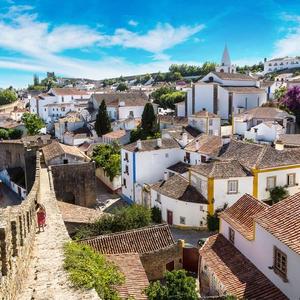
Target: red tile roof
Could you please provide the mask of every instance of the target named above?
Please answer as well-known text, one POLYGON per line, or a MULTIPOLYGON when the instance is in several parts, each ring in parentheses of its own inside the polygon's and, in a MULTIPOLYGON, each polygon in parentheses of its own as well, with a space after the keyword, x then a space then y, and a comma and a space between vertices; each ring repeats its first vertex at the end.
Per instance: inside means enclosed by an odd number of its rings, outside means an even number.
POLYGON ((213 155, 217 155, 219 152, 223 144, 222 139, 220 136, 201 134, 201 135, 188 144, 185 148, 186 151, 204 153, 202 154, 213 155), (198 142, 198 144, 199 148, 197 150, 196 146, 196 142, 198 142))
POLYGON ((168 225, 166 224, 162 224, 158 225, 155 225, 142 228, 104 235, 89 239, 81 240, 81 242, 89 245, 96 250, 104 254, 136 253, 142 254, 144 253, 148 253, 162 249, 167 248, 175 244, 172 234, 168 225))
POLYGON ((248 194, 245 194, 235 203, 230 207, 225 210, 219 214, 220 218, 224 219, 228 223, 245 237, 249 240, 253 239, 254 235, 254 218, 259 212, 266 211, 269 207, 268 205, 248 194))
POLYGON ((208 239, 200 250, 200 255, 202 259, 201 264, 205 264, 208 268, 222 284, 227 294, 235 296, 240 299, 269 299, 276 300, 288 299, 285 295, 261 272, 240 252, 221 234, 217 234, 208 238, 208 239))
POLYGON ((87 95, 89 94, 85 91, 76 89, 77 88, 52 88, 52 89, 56 95, 63 95, 61 96, 68 95, 87 95))
POLYGON ((255 221, 266 230, 287 246, 298 254, 300 254, 300 193, 298 193, 272 205, 268 210, 261 213, 256 216, 255 221))
POLYGON ((147 298, 143 291, 149 284, 148 279, 142 264, 140 260, 139 254, 135 253, 128 253, 126 254, 116 254, 106 255, 107 258, 114 263, 125 276, 125 282, 120 286, 116 286, 116 289, 122 299, 128 299, 132 297, 136 300, 146 300, 147 298))

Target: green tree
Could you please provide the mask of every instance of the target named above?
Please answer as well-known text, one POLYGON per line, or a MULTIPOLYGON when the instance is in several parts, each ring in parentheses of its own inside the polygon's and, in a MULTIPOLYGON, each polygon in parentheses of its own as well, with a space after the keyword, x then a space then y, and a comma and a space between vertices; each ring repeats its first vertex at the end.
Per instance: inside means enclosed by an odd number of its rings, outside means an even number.
POLYGON ((152 78, 150 74, 149 73, 145 75, 144 75, 141 80, 143 84, 144 84, 150 80, 152 78))
POLYGON ((160 99, 157 104, 159 104, 160 107, 167 109, 167 108, 174 109, 175 109, 175 105, 176 103, 184 101, 186 93, 181 91, 175 91, 161 96, 160 99))
POLYGON ((40 131, 45 125, 43 121, 38 115, 30 113, 25 113, 22 117, 22 121, 27 129, 28 135, 35 135, 39 133, 40 131))
POLYGON ((207 62, 204 62, 201 68, 201 75, 205 75, 212 71, 214 71, 216 66, 216 63, 212 62, 205 61, 207 62))
POLYGON ((20 139, 22 136, 23 135, 23 131, 17 128, 13 129, 9 129, 8 131, 8 134, 10 139, 20 139))
POLYGON ((126 83, 123 82, 119 83, 119 84, 116 89, 118 91, 124 91, 128 90, 128 87, 126 83))
POLYGON ((140 205, 135 204, 130 206, 122 208, 118 210, 113 214, 105 215, 95 222, 84 227, 78 229, 75 235, 75 239, 80 239, 100 235, 117 232, 149 226, 151 222, 151 210, 145 207, 140 205))
POLYGON ((124 276, 113 263, 107 260, 105 256, 94 251, 90 246, 73 242, 67 242, 64 247, 64 269, 68 272, 69 278, 73 285, 78 288, 95 289, 101 299, 110 300, 117 300, 121 299, 116 290, 116 286, 121 285, 125 280, 124 276))
POLYGON ((8 131, 5 129, 0 129, 0 139, 7 140, 9 137, 8 131))
POLYGON ((152 221, 156 223, 161 223, 162 221, 162 214, 161 209, 157 206, 155 206, 151 208, 152 221))
POLYGON ((207 216, 207 227, 209 231, 215 231, 219 230, 219 213, 223 211, 227 208, 228 204, 226 202, 223 207, 219 208, 216 209, 214 213, 212 215, 208 213, 207 216))
POLYGON ((287 92, 287 88, 283 86, 275 90, 274 96, 275 100, 280 101, 284 98, 287 92))
POLYGON ((33 79, 33 84, 34 86, 38 86, 39 84, 39 78, 37 74, 34 74, 33 79))
POLYGON ((156 117, 153 106, 150 102, 148 104, 147 102, 142 113, 141 126, 142 130, 143 130, 147 133, 152 133, 157 129, 156 126, 156 117))
POLYGON ((99 107, 97 117, 96 115, 95 129, 99 137, 111 131, 111 122, 109 117, 108 114, 105 101, 103 99, 99 107))
POLYGON ((270 190, 270 199, 272 202, 272 204, 274 204, 280 201, 285 198, 289 195, 288 191, 285 187, 281 186, 277 186, 270 190))
POLYGON ((159 88, 153 92, 151 93, 151 97, 154 101, 154 103, 159 104, 160 100, 162 95, 168 94, 177 91, 173 88, 168 86, 164 86, 160 88, 159 88))
POLYGON ((16 101, 17 100, 17 96, 16 92, 12 89, 2 89, 4 90, 0 90, 0 105, 3 105, 12 103, 16 101))
POLYGON ((146 294, 149 300, 168 300, 172 299, 189 300, 198 300, 199 298, 196 289, 196 281, 194 277, 188 276, 186 270, 177 270, 179 271, 166 272, 164 279, 164 284, 159 281, 152 282, 145 290, 145 294, 146 294))

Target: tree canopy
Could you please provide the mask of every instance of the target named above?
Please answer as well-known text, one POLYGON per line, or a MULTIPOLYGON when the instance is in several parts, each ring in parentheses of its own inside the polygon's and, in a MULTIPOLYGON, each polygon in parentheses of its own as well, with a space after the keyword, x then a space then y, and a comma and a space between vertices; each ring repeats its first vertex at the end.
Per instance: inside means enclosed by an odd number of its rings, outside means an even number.
POLYGON ((151 221, 151 210, 145 207, 140 205, 135 204, 130 206, 122 208, 118 210, 113 214, 105 215, 97 221, 82 228, 78 229, 75 235, 75 239, 80 239, 100 235, 117 232, 133 229, 144 227, 150 225, 151 221))
POLYGON ((118 91, 124 91, 128 90, 128 87, 126 83, 123 82, 119 83, 119 84, 116 89, 118 91))
POLYGON ((161 107, 165 109, 169 108, 171 109, 175 109, 175 104, 179 102, 181 102, 185 100, 186 93, 181 91, 176 91, 174 87, 164 86, 152 92, 151 96, 154 100, 154 103, 158 104, 161 107))
POLYGON ((22 121, 24 124, 27 130, 28 135, 35 135, 39 133, 41 129, 45 126, 44 122, 38 115, 30 113, 24 113, 22 117, 22 121))
POLYGON ((105 256, 94 251, 90 246, 73 242, 67 242, 64 247, 64 268, 68 273, 70 280, 75 287, 89 289, 95 289, 101 299, 110 300, 121 300, 116 290, 116 286, 121 285, 125 280, 124 276, 114 264, 107 260, 105 256))
POLYGON ((13 128, 15 129, 0 129, 0 139, 5 139, 3 140, 12 139, 20 139, 22 137, 23 133, 23 131, 17 128, 13 128))
POLYGON ((167 300, 171 299, 190 300, 198 300, 199 298, 196 289, 196 281, 194 277, 188 276, 186 270, 176 270, 178 271, 166 272, 163 282, 162 284, 160 281, 151 282, 149 286, 145 289, 145 293, 149 300, 167 300))
POLYGON ((3 105, 12 103, 16 101, 17 100, 17 96, 16 92, 12 89, 2 89, 4 90, 0 90, 0 105, 3 105))
POLYGON ((111 122, 109 117, 108 114, 105 101, 103 99, 99 107, 98 112, 96 117, 95 128, 96 131, 98 136, 101 136, 111 131, 111 122))
POLYGON ((92 156, 92 158, 95 162, 97 167, 102 167, 104 170, 106 174, 110 179, 112 181, 114 177, 121 174, 121 161, 120 146, 117 144, 110 145, 106 144, 101 144, 94 148, 92 156))

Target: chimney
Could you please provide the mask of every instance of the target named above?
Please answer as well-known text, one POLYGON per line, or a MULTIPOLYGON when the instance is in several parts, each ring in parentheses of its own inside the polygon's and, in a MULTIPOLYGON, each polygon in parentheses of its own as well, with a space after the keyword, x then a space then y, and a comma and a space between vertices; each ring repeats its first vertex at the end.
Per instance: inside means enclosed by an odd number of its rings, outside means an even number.
POLYGON ((187 144, 188 142, 188 137, 186 132, 185 132, 183 133, 182 134, 182 142, 184 148, 187 144))
POLYGON ((284 143, 283 145, 282 141, 278 140, 277 141, 275 144, 275 149, 280 151, 284 149, 284 143))
POLYGON ((162 140, 163 139, 159 138, 157 140, 157 147, 161 148, 162 146, 162 140))
POLYGON ((167 181, 169 178, 169 173, 170 172, 166 171, 164 173, 164 181, 167 181))
POLYGON ((199 141, 197 140, 196 139, 195 146, 196 151, 200 150, 199 149, 199 141))
POLYGON ((136 144, 137 149, 140 150, 142 149, 142 144, 141 140, 138 140, 136 144))

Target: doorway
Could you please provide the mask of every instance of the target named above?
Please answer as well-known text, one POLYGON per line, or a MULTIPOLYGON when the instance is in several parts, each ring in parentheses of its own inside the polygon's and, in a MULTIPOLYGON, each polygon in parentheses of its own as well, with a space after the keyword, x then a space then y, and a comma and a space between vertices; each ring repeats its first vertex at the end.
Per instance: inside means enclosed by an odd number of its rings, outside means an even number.
POLYGON ((168 210, 167 211, 167 222, 169 225, 173 225, 173 212, 168 210))

